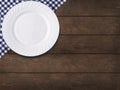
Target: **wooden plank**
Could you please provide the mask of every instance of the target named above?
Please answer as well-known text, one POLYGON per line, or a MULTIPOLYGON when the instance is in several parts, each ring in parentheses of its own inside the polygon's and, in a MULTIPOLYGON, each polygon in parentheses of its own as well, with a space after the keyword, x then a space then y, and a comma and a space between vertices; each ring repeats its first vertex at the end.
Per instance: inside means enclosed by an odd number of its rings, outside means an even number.
POLYGON ((60 16, 120 16, 120 1, 118 0, 98 0, 100 1, 96 0, 67 0, 67 2, 58 10, 57 11, 57 15, 60 16))
POLYGON ((101 35, 100 34, 104 35, 102 34, 112 35, 110 34, 114 35, 112 34, 116 35, 120 34, 120 18, 118 17, 59 17, 61 28, 61 34, 69 35, 68 34, 74 35, 79 34, 81 35, 86 34, 86 35, 90 34, 94 35, 95 34, 101 35))
POLYGON ((98 54, 103 53, 107 54, 110 53, 119 54, 120 52, 120 36, 86 36, 82 35, 84 36, 77 35, 79 36, 74 35, 76 36, 61 36, 58 41, 58 42, 55 46, 50 52, 51 53, 83 53, 81 54, 86 53, 100 53, 98 54))
POLYGON ((0 72, 120 72, 120 66, 119 68, 120 62, 120 55, 103 55, 81 54, 48 54, 41 56, 33 58, 28 58, 20 56, 16 54, 7 54, 7 55, 3 57, 0 61, 0 72))
POLYGON ((88 74, 90 73, 86 74, 82 73, 78 74, 46 74, 42 73, 44 74, 0 74, 1 79, 0 82, 0 89, 3 90, 119 90, 120 88, 120 84, 119 86, 120 80, 120 74, 88 74))
MULTIPOLYGON (((101 36, 97 35, 87 35, 89 36, 83 35, 61 35, 59 38, 58 42, 56 44, 48 53, 51 54, 120 54, 120 36, 109 36, 103 35, 104 36, 99 35, 101 36)), ((12 50, 11 52, 10 50, 10 54, 13 54, 12 50)))

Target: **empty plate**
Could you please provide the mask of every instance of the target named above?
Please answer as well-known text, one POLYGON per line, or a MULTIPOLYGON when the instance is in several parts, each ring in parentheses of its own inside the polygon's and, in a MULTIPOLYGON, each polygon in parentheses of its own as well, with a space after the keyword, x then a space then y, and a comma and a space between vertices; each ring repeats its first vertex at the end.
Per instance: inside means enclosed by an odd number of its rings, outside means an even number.
POLYGON ((20 3, 15 6, 5 15, 4 20, 2 26, 3 26, 2 28, 3 36, 8 46, 15 52, 19 54, 24 56, 28 56, 31 57, 40 55, 45 53, 51 49, 53 47, 57 40, 59 35, 59 23, 57 17, 53 11, 47 6, 39 2, 31 1, 28 1, 20 3))

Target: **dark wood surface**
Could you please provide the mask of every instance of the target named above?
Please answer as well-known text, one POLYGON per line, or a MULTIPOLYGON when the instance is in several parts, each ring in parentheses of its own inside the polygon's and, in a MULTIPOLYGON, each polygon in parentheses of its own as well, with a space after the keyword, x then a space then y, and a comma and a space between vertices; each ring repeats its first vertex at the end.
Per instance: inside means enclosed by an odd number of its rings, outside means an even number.
POLYGON ((120 90, 120 0, 68 0, 56 13, 60 21, 61 29, 61 33, 58 41, 54 47, 46 54, 33 58, 29 58, 20 56, 11 51, 3 57, 0 61, 0 90, 120 90))

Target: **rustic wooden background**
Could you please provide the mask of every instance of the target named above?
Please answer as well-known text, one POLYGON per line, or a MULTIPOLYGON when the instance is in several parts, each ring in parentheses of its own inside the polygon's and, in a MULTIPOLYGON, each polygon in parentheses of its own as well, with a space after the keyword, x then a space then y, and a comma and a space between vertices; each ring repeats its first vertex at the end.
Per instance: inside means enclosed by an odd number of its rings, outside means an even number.
POLYGON ((28 58, 20 56, 16 54, 11 51, 3 57, 0 61, 0 90, 120 90, 120 0, 69 0, 56 12, 59 18, 61 27, 61 34, 59 39, 57 43, 53 49, 47 54, 38 57, 32 58, 28 58))

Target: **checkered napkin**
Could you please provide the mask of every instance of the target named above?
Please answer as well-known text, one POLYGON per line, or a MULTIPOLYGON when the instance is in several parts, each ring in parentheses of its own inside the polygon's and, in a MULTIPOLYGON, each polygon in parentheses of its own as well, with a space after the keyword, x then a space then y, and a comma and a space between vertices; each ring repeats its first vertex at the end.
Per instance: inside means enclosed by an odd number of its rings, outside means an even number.
POLYGON ((5 42, 3 38, 2 31, 1 32, 2 24, 3 20, 5 15, 12 7, 21 2, 26 1, 35 1, 43 3, 48 6, 54 11, 58 9, 65 1, 66 3, 66 0, 0 0, 0 58, 6 54, 4 53, 7 53, 10 49, 5 42))

